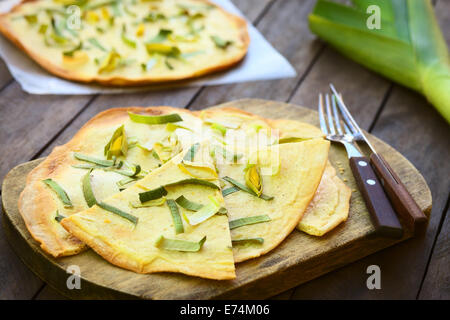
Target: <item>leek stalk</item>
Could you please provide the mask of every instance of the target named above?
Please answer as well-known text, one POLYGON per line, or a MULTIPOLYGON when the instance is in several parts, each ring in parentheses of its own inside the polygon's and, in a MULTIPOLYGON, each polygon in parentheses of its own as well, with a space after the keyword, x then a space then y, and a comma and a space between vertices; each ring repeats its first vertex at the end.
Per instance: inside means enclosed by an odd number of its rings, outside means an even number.
POLYGON ((326 0, 319 0, 309 18, 309 24, 311 31, 332 45, 343 54, 370 69, 400 84, 417 91, 426 97, 450 124, 450 62, 447 46, 438 25, 430 0, 352 0, 354 6, 350 7, 326 0), (365 13, 370 5, 377 5, 380 9, 380 29, 369 29, 366 22, 373 13, 365 13))

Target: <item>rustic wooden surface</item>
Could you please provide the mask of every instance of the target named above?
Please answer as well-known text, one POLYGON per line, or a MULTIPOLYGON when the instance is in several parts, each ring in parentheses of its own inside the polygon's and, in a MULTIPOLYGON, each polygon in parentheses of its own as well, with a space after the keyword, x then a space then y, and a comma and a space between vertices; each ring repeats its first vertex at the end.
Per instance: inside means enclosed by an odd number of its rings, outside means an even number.
MULTIPOLYGON (((397 149, 416 166, 425 178, 433 194, 433 208, 428 232, 424 237, 409 240, 360 260, 275 297, 284 299, 317 298, 325 299, 332 298, 411 299, 450 298, 450 280, 448 275, 449 243, 448 236, 450 223, 448 215, 450 198, 450 161, 444 161, 450 157, 450 128, 432 107, 420 95, 399 86, 365 69, 342 56, 310 33, 307 26, 307 16, 315 0, 247 0, 234 1, 264 35, 296 68, 298 76, 292 79, 266 81, 202 88, 187 88, 154 93, 147 93, 116 96, 40 96, 24 94, 0 61, 0 140, 4 150, 0 164, 0 179, 17 164, 44 156, 56 145, 66 142, 86 120, 96 113, 109 107, 131 105, 157 105, 164 104, 186 108, 199 109, 234 99, 247 98, 263 98, 295 103, 314 109, 318 92, 327 90, 328 83, 333 82, 343 93, 356 119, 363 128, 379 137, 397 149), (379 265, 382 273, 382 290, 368 290, 366 286, 366 267, 373 264, 379 265)), ((2 227, 0 230, 0 299, 47 299, 60 297, 25 266, 14 253, 11 246, 7 244, 2 227)), ((450 0, 435 0, 436 13, 446 40, 450 45, 450 0)))
MULTIPOLYGON (((108 263, 92 251, 61 259, 53 259, 41 251, 26 229, 17 207, 18 196, 23 189, 28 172, 39 163, 39 159, 20 165, 8 173, 2 185, 2 197, 5 214, 3 220, 7 238, 14 246, 16 252, 33 271, 64 295, 74 298, 116 298, 139 297, 154 299, 167 299, 266 298, 314 278, 398 242, 392 239, 383 239, 374 235, 374 229, 367 209, 358 190, 349 167, 345 150, 342 146, 333 144, 330 150, 329 159, 335 167, 340 169, 338 174, 353 191, 351 200, 349 217, 346 222, 325 236, 319 238, 295 231, 275 250, 261 257, 237 265, 237 279, 232 281, 214 281, 181 275, 167 274, 140 275, 118 268, 108 263), (67 277, 66 268, 72 264, 80 267, 82 282, 82 290, 68 290, 66 284, 67 277)), ((400 176, 422 210, 429 216, 431 209, 431 194, 424 179, 411 163, 390 147, 377 139, 370 137, 378 151, 386 155, 386 159, 400 176)), ((282 117, 308 122, 318 126, 318 117, 316 112, 309 109, 286 103, 257 99, 244 99, 222 104, 221 106, 232 106, 268 118, 282 117)), ((410 236, 411 232, 405 232, 404 240, 410 236)))

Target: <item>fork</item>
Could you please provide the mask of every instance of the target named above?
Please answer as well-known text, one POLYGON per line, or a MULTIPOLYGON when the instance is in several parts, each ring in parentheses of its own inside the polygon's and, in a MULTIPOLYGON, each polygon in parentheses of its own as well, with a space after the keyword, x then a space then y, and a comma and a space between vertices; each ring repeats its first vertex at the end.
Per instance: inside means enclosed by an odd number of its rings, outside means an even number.
POLYGON ((382 155, 378 153, 352 116, 345 104, 340 93, 338 93, 333 84, 329 84, 333 93, 339 110, 343 118, 345 123, 353 134, 356 140, 365 143, 369 148, 371 152, 370 157, 370 161, 376 174, 380 180, 385 191, 390 200, 392 205, 396 212, 401 218, 406 227, 416 235, 420 235, 425 233, 428 222, 428 217, 422 211, 399 177, 382 155))
POLYGON ((320 93, 318 107, 320 127, 328 140, 343 144, 347 152, 351 169, 355 179, 364 199, 371 216, 376 233, 382 236, 394 238, 401 238, 403 234, 403 230, 392 206, 383 189, 381 184, 371 166, 368 158, 363 156, 355 141, 355 137, 345 122, 341 125, 341 119, 336 106, 336 99, 332 95, 331 104, 329 94, 325 94, 325 99, 326 113, 324 109, 323 97, 320 93))

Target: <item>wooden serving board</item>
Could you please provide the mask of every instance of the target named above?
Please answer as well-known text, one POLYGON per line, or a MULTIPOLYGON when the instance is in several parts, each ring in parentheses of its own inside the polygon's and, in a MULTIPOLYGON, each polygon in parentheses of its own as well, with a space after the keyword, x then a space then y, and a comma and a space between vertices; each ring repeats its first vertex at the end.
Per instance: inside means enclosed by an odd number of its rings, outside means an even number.
MULTIPOLYGON (((110 264, 91 250, 69 257, 55 259, 44 253, 28 232, 17 207, 18 196, 24 187, 27 173, 40 163, 42 158, 18 166, 11 170, 3 182, 2 197, 4 212, 3 219, 7 237, 13 248, 27 266, 46 282, 67 297, 79 299, 137 298, 152 299, 214 299, 221 298, 250 299, 260 299, 269 297, 317 277, 363 257, 411 237, 411 232, 406 230, 403 239, 397 240, 381 238, 374 233, 369 214, 353 179, 344 148, 339 145, 333 144, 330 150, 330 160, 337 170, 338 174, 352 190, 351 206, 348 220, 323 237, 316 237, 294 230, 280 246, 266 255, 237 265, 237 279, 229 281, 216 281, 172 273, 160 273, 144 275, 125 270, 110 264), (70 265, 78 265, 81 271, 81 289, 69 290, 66 285, 69 274, 65 272, 70 265)), ((432 200, 430 191, 423 177, 407 159, 381 140, 369 135, 370 140, 376 148, 388 161, 400 177, 422 210, 429 216, 431 210, 432 200)), ((293 105, 272 101, 250 99, 231 102, 219 106, 233 106, 269 118, 282 118, 295 119, 318 125, 317 112, 293 105)))

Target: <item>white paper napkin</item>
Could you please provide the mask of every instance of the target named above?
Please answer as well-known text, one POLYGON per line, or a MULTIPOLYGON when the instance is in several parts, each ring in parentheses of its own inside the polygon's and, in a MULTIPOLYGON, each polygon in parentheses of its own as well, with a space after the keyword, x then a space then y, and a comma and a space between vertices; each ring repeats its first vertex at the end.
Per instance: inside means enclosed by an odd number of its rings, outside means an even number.
MULTIPOLYGON (((101 93, 106 94, 135 92, 139 91, 158 90, 169 87, 215 85, 260 80, 265 80, 295 77, 297 72, 284 57, 273 48, 256 28, 247 20, 251 40, 247 56, 238 66, 225 72, 203 77, 199 79, 171 85, 123 88, 111 88, 90 84, 82 84, 65 80, 52 75, 46 71, 18 49, 5 38, 0 35, 0 54, 12 75, 21 86, 24 91, 34 94, 94 94, 101 93)), ((230 12, 245 18, 230 0, 213 0, 219 5, 230 12)), ((7 11, 21 0, 2 0, 0 4, 0 13, 7 11)))

